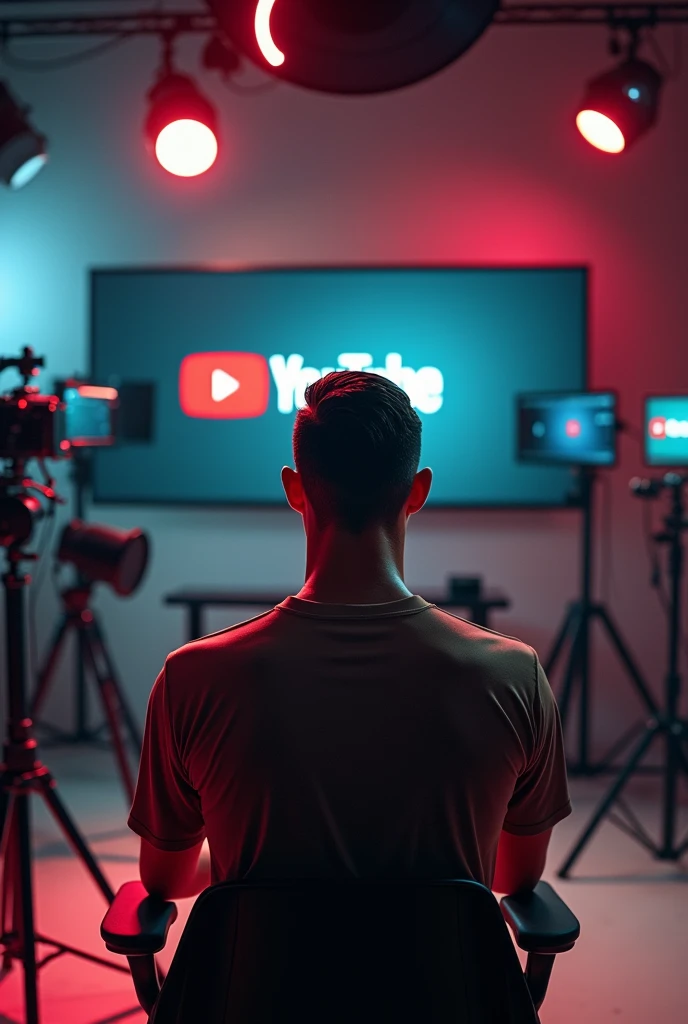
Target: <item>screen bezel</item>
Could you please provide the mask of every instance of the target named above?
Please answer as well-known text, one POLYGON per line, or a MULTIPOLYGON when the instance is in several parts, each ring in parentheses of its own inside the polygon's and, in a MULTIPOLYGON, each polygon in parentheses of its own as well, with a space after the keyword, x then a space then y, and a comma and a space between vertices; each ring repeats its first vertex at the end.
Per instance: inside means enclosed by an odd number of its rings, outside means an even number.
POLYGON ((611 463, 587 462, 576 462, 553 458, 529 458, 522 455, 519 447, 518 426, 516 433, 516 458, 517 462, 527 465, 559 466, 563 468, 583 468, 603 470, 610 470, 618 466, 619 452, 618 436, 620 429, 620 422, 618 414, 619 404, 619 395, 617 389, 591 389, 568 391, 523 392, 516 395, 515 404, 515 412, 518 424, 519 404, 523 399, 535 397, 549 398, 574 398, 588 395, 603 396, 611 396, 614 401, 615 429, 614 442, 614 457, 611 463))
MULTIPOLYGON (((538 271, 577 271, 583 274, 582 317, 584 326, 583 355, 583 393, 588 392, 590 365, 590 298, 592 274, 590 265, 582 263, 459 263, 425 262, 418 264, 402 263, 358 263, 354 262, 334 264, 260 264, 237 262, 210 266, 202 264, 90 267, 88 292, 89 312, 89 374, 93 375, 95 344, 95 282, 97 277, 121 274, 135 274, 238 273, 280 272, 284 273, 399 270, 412 271, 492 271, 509 272, 538 271)), ((255 502, 235 500, 212 501, 189 498, 174 500, 119 497, 115 499, 99 497, 95 484, 92 491, 92 503, 100 505, 133 505, 141 507, 269 509, 289 508, 285 500, 255 502)), ((560 510, 578 506, 580 502, 565 495, 561 501, 467 503, 430 503, 424 507, 424 511, 537 511, 560 510)), ((554 463, 564 469, 566 464, 554 463)))
POLYGON ((652 399, 669 399, 673 398, 688 399, 688 392, 651 392, 645 394, 643 398, 643 418, 642 422, 643 440, 643 465, 649 469, 670 469, 675 468, 680 469, 688 466, 688 457, 685 462, 655 463, 648 461, 647 442, 647 426, 648 422, 647 411, 648 402, 652 399))

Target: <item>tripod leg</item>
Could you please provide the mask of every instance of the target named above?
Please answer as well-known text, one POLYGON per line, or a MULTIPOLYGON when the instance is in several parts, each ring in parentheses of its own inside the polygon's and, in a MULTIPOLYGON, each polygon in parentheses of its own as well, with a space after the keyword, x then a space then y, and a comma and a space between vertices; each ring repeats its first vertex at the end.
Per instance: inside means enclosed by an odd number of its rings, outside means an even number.
MULTIPOLYGON (((0 834, 0 864, 1 870, 0 893, 0 937, 6 937, 12 930, 11 916, 13 912, 13 899, 15 891, 15 872, 16 849, 14 825, 14 816, 16 801, 14 796, 6 793, 7 799, 5 805, 3 828, 0 834)), ((6 950, 3 955, 2 976, 11 969, 11 957, 6 950)))
POLYGON ((56 629, 48 655, 38 675, 37 688, 31 706, 31 717, 35 718, 44 702, 68 629, 69 621, 65 615, 56 629))
POLYGON ((662 844, 658 851, 658 859, 673 860, 678 859, 676 844, 676 827, 677 797, 679 770, 679 765, 683 752, 681 748, 683 740, 682 731, 669 727, 665 733, 666 753, 666 762, 663 781, 662 834, 662 844))
POLYGON ((648 711, 653 715, 657 713, 658 707, 628 650, 617 628, 607 610, 604 606, 597 606, 596 612, 607 632, 618 654, 648 711))
POLYGON ((110 676, 101 672, 97 658, 98 652, 92 645, 97 642, 97 637, 93 637, 90 628, 84 635, 84 650, 87 655, 90 666, 97 682, 103 707, 108 722, 111 739, 123 784, 129 803, 133 803, 135 784, 120 726, 119 716, 118 693, 115 685, 110 676))
POLYGON ((76 637, 77 651, 74 682, 75 686, 75 732, 76 736, 87 740, 89 736, 89 709, 85 665, 86 659, 84 649, 86 642, 84 632, 84 622, 82 618, 79 623, 76 637))
POLYGON ((5 829, 5 824, 8 818, 10 807, 10 794, 0 779, 0 861, 2 858, 3 848, 3 840, 5 829))
POLYGON ((563 622, 543 666, 546 675, 548 676, 554 671, 565 642, 577 614, 576 605, 570 605, 563 622))
MULTIPOLYGON (((658 707, 647 687, 640 673, 632 659, 608 611, 603 605, 595 610, 607 630, 610 638, 619 656, 636 686, 641 698, 653 715, 657 713, 658 707)), ((688 753, 682 749, 678 750, 678 757, 684 771, 688 775, 688 753)), ((608 763, 612 755, 608 754, 603 761, 603 765, 608 763)), ((613 749, 615 754, 616 745, 613 749)))
POLYGON ((57 822, 95 882, 100 889, 108 903, 112 903, 114 896, 113 892, 86 843, 69 816, 56 791, 54 781, 51 776, 45 774, 40 791, 57 822))
POLYGON ((37 971, 33 906, 32 861, 31 857, 29 804, 26 794, 17 800, 15 821, 18 840, 18 849, 20 892, 21 944, 23 960, 26 1024, 39 1024, 39 1018, 37 984, 37 971))
POLYGON ((598 807, 584 832, 562 866, 557 873, 559 878, 566 878, 574 864, 601 822, 624 788, 655 738, 662 728, 658 723, 654 722, 644 733, 624 768, 611 788, 598 807))
POLYGON ((98 646, 98 651, 107 670, 108 677, 116 693, 122 716, 139 757, 142 747, 142 735, 134 715, 125 696, 123 689, 119 681, 102 632, 96 618, 94 616, 90 628, 98 646))

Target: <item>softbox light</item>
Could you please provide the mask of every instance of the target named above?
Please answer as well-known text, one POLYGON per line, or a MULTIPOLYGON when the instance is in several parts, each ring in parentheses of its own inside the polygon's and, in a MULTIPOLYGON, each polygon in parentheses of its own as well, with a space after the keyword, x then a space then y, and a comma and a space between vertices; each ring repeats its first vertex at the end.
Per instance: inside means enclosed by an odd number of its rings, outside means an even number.
POLYGON ((346 94, 365 94, 386 92, 418 82, 441 70, 468 50, 490 24, 499 5, 499 0, 232 0, 207 0, 223 31, 240 52, 264 69, 283 79, 316 91, 346 94))

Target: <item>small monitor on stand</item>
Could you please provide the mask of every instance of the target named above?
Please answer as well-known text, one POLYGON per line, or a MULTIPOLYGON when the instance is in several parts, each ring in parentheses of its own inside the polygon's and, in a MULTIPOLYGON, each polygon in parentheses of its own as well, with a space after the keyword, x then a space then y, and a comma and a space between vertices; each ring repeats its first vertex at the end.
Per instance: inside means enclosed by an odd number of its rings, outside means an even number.
POLYGON ((619 429, 616 394, 608 392, 569 392, 524 394, 517 398, 517 428, 518 460, 530 463, 570 465, 577 473, 580 488, 576 503, 581 509, 580 588, 578 598, 569 603, 549 653, 542 664, 549 677, 565 654, 562 689, 558 696, 562 724, 565 729, 575 694, 578 700, 576 753, 569 760, 569 771, 588 776, 607 769, 611 761, 609 753, 600 761, 591 760, 591 723, 592 674, 590 626, 598 621, 650 715, 656 711, 656 704, 615 621, 606 605, 594 597, 594 571, 593 554, 595 549, 593 485, 600 469, 612 467, 616 461, 616 439, 619 429))
POLYGON ((649 396, 645 398, 644 426, 644 455, 646 466, 657 467, 675 468, 688 466, 688 394, 683 395, 649 396))
POLYGON ((519 461, 546 464, 567 464, 572 466, 609 467, 616 463, 616 440, 618 428, 616 411, 617 399, 613 392, 542 392, 518 395, 517 400, 517 454, 519 461))

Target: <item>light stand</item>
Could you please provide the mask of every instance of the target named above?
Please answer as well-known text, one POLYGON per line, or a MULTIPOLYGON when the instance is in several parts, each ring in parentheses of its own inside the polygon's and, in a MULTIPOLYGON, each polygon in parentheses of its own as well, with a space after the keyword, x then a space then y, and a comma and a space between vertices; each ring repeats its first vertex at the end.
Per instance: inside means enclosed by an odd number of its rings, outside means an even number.
MULTIPOLYGON (((49 723, 37 720, 38 708, 35 697, 31 709, 32 716, 37 727, 48 732, 50 736, 45 746, 55 747, 65 745, 92 743, 101 743, 105 723, 95 728, 91 728, 88 723, 89 716, 85 666, 87 656, 83 648, 81 633, 76 632, 76 647, 74 682, 74 697, 73 732, 59 730, 49 723)), ((84 449, 74 448, 72 454, 70 479, 73 484, 75 518, 80 520, 84 519, 85 495, 89 474, 89 456, 84 449)), ((47 666, 47 661, 39 671, 39 690, 41 680, 47 666)), ((85 580, 79 579, 76 583, 83 584, 85 580)))
MULTIPOLYGON (((20 541, 3 538, 8 567, 2 578, 5 596, 7 686, 7 722, 0 781, 0 981, 8 974, 16 960, 23 964, 26 1024, 39 1024, 38 971, 41 966, 66 953, 115 970, 128 970, 103 958, 95 956, 38 933, 35 926, 30 809, 29 797, 34 793, 40 795, 68 841, 109 904, 114 898, 114 894, 87 845, 65 808, 55 788, 55 781, 47 768, 37 759, 37 746, 32 734, 32 723, 27 713, 26 686, 24 590, 30 579, 21 571, 21 562, 34 557, 21 549, 21 544, 29 538, 26 532, 20 541), (37 956, 38 945, 47 945, 51 950, 40 961, 37 956)), ((0 520, 7 524, 6 509, 26 503, 21 496, 3 497, 0 520)))
POLYGON ((558 872, 559 877, 566 878, 574 864, 602 821, 606 817, 643 846, 658 860, 677 861, 688 849, 688 837, 677 839, 677 803, 679 773, 686 770, 686 755, 688 751, 688 721, 680 718, 678 712, 681 681, 679 670, 684 559, 682 535, 688 528, 685 512, 683 490, 688 478, 670 472, 661 481, 635 487, 637 493, 653 498, 664 487, 671 492, 671 514, 664 519, 665 530, 655 535, 655 542, 669 546, 668 568, 671 586, 668 638, 668 661, 665 682, 665 701, 663 709, 656 709, 616 780, 594 813, 588 825, 558 872), (661 842, 655 843, 632 812, 620 799, 627 783, 640 768, 642 762, 657 737, 664 739, 664 755, 661 770, 662 781, 661 842), (615 803, 626 817, 620 819, 613 812, 615 803))
POLYGON ((595 469, 582 465, 578 470, 582 516, 581 559, 580 568, 581 588, 579 598, 569 605, 551 650, 543 664, 548 677, 554 672, 566 646, 569 647, 559 704, 562 723, 565 730, 574 692, 578 689, 578 730, 576 755, 569 765, 570 774, 593 775, 608 770, 615 756, 640 729, 636 724, 616 742, 599 763, 592 762, 590 756, 590 675, 590 625, 597 620, 609 639, 630 680, 648 711, 654 715, 658 708, 610 613, 604 603, 593 600, 594 486, 596 479, 595 469))
MULTIPOLYGON (((65 641, 71 632, 74 636, 76 644, 74 727, 72 731, 61 730, 46 722, 36 723, 48 732, 50 746, 70 745, 87 743, 112 746, 128 802, 134 802, 135 778, 127 748, 127 736, 137 762, 140 755, 143 737, 118 678, 98 617, 90 602, 93 582, 77 569, 75 585, 61 591, 62 612, 45 659, 38 672, 36 691, 31 704, 31 716, 36 719, 48 693, 65 641), (94 729, 89 725, 87 674, 91 676, 96 686, 106 722, 94 729), (109 742, 101 735, 106 725, 110 736, 109 742)), ((77 521, 83 521, 85 489, 88 479, 89 456, 83 454, 83 449, 74 448, 72 480, 75 486, 75 508, 77 521)))

